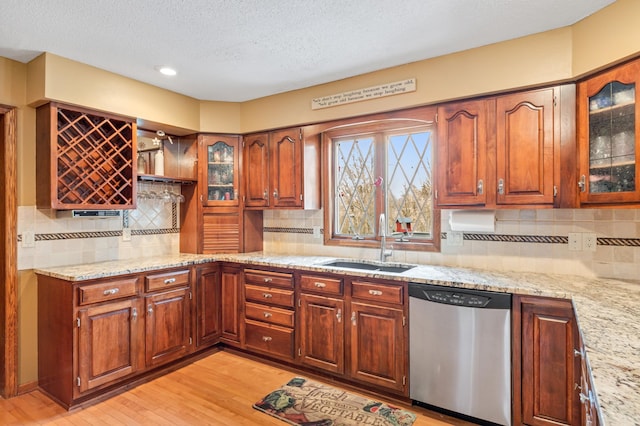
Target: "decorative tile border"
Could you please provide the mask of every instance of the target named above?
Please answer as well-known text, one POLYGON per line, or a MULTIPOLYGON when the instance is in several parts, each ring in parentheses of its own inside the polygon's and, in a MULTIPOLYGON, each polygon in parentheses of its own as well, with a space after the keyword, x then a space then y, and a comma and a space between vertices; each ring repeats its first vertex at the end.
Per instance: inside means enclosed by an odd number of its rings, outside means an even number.
MULTIPOLYGON (((263 230, 265 232, 282 233, 297 234, 313 234, 313 228, 297 228, 277 227, 264 227, 263 230)), ((321 228, 320 232, 322 233, 325 231, 321 228)))
MULTIPOLYGON (((54 233, 34 234, 34 241, 51 241, 75 239, 100 238, 113 237, 122 237, 122 230, 118 230, 116 231, 99 231, 81 232, 59 233, 54 233)), ((175 228, 153 229, 132 230, 131 235, 151 235, 172 234, 179 233, 181 229, 173 227, 175 228)), ((17 238, 18 242, 22 242, 22 236, 20 233, 17 238)))

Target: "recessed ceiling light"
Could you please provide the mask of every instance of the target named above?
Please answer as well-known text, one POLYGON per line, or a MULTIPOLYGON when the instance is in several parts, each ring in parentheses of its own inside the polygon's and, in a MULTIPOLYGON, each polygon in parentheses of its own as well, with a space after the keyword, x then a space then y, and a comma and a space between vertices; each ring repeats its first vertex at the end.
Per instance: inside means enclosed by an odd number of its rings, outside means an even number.
POLYGON ((159 66, 155 68, 164 75, 169 76, 175 76, 177 73, 175 69, 165 66, 159 66))

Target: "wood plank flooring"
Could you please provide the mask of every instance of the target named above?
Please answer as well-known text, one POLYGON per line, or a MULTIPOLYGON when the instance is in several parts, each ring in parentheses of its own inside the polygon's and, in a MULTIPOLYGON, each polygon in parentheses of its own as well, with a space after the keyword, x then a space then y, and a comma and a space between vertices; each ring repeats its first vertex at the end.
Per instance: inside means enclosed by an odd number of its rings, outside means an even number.
MULTIPOLYGON (((252 404, 271 391, 283 385, 296 373, 252 360, 230 352, 221 351, 199 360, 185 367, 102 402, 83 409, 68 412, 37 390, 8 400, 0 399, 0 425, 165 425, 169 426, 185 425, 267 425, 282 426, 287 424, 252 408, 252 404)), ((470 424, 416 407, 405 406, 419 416, 414 426, 466 425, 470 424)), ((385 399, 373 396, 377 400, 385 399)))

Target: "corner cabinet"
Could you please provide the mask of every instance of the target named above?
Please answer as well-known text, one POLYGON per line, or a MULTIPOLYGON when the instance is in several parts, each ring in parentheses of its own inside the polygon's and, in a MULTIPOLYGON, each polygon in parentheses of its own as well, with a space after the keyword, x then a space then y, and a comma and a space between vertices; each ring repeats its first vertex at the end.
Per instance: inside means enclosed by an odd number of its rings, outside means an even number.
POLYGON ((562 162, 572 162, 575 152, 573 144, 574 126, 570 125, 574 116, 575 88, 572 84, 557 87, 513 93, 501 96, 442 105, 438 109, 438 138, 436 174, 437 178, 436 202, 438 207, 449 208, 474 207, 498 208, 529 207, 568 207, 575 203, 570 192, 575 192, 574 188, 560 181, 561 173, 565 181, 576 175, 569 166, 563 169, 562 162))
POLYGON ((244 140, 245 209, 318 209, 320 196, 320 150, 319 135, 305 137, 304 128, 293 128, 264 133, 245 135, 244 140))
POLYGON ((200 148, 199 157, 203 166, 201 170, 202 194, 202 202, 204 206, 238 206, 239 184, 239 173, 240 137, 228 135, 200 135, 200 148))
POLYGON ((134 165, 134 154, 136 150, 136 124, 134 119, 51 102, 38 107, 36 114, 36 155, 37 207, 47 209, 132 209, 136 207, 136 169, 134 165))
POLYGON ((640 60, 635 60, 578 83, 578 138, 580 159, 579 166, 579 175, 580 203, 585 204, 611 204, 640 203, 640 180, 637 136, 640 129, 640 105, 637 97, 638 87, 640 83, 640 60))

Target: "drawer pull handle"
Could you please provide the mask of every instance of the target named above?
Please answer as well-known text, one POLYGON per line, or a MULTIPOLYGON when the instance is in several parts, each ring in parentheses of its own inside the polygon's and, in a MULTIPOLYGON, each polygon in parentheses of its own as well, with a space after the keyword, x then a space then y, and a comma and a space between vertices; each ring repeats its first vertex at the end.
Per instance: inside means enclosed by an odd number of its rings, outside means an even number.
POLYGON ((148 304, 147 311, 147 312, 150 317, 153 313, 153 306, 152 304, 148 304))
POLYGON ((137 320, 138 312, 137 314, 137 310, 138 309, 134 308, 132 310, 132 318, 134 321, 137 320))
POLYGON ((266 283, 268 283, 272 282, 272 278, 264 278, 264 280, 262 280, 266 283))
POLYGON ((264 312, 263 314, 265 318, 269 318, 272 317, 272 314, 268 312, 264 312))
POLYGON ((320 282, 314 282, 315 287, 320 288, 324 288, 326 287, 326 283, 320 282))
POLYGON ((378 290, 369 290, 369 294, 373 296, 379 296, 383 295, 383 292, 378 290))
POLYGON ((272 337, 268 336, 263 336, 262 339, 264 342, 268 342, 272 341, 272 337))
POLYGON ((176 282, 176 278, 169 278, 164 280, 164 284, 171 284, 176 282))
POLYGON ((354 327, 355 326, 357 325, 357 317, 356 312, 352 312, 351 319, 351 321, 354 327))
POLYGON ((338 324, 339 323, 341 322, 342 314, 341 309, 338 309, 336 316, 338 324))
POLYGON ((119 288, 111 288, 113 289, 108 289, 103 291, 103 295, 107 296, 108 295, 114 295, 118 293, 119 292, 119 288))
POLYGON ((273 297, 272 294, 268 293, 263 293, 263 297, 266 298, 271 298, 273 297))

